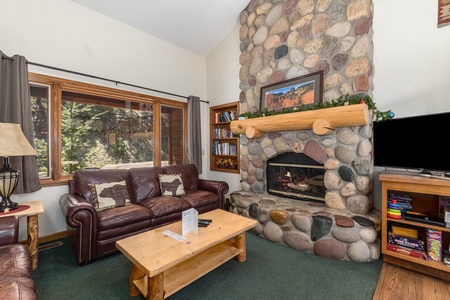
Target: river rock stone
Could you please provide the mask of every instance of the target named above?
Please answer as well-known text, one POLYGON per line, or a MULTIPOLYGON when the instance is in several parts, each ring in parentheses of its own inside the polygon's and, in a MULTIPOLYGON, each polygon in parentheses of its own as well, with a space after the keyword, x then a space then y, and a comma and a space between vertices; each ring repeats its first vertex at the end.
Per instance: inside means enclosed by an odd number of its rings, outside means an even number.
POLYGON ((252 218, 257 219, 258 219, 259 211, 259 205, 256 203, 251 203, 249 206, 249 214, 252 218))
POLYGON ((274 242, 279 243, 283 240, 283 232, 281 228, 276 224, 274 222, 268 221, 264 227, 263 232, 264 236, 269 240, 274 242))
POLYGON ((277 60, 287 55, 289 50, 288 51, 288 47, 285 45, 280 45, 280 46, 276 48, 274 55, 274 59, 277 60))
POLYGON ((361 216, 353 216, 352 219, 362 226, 371 226, 371 227, 375 226, 375 223, 371 220, 365 217, 361 216))
POLYGON ((342 177, 342 179, 348 182, 352 182, 355 178, 356 177, 352 169, 347 166, 343 165, 344 166, 339 167, 338 171, 340 176, 342 177))
POLYGON ((314 243, 313 250, 314 253, 319 256, 339 260, 345 259, 344 258, 346 254, 346 248, 345 244, 334 239, 323 239, 314 243))
POLYGON ((313 140, 311 140, 306 143, 304 151, 304 154, 307 155, 319 163, 324 164, 326 158, 326 154, 325 152, 320 145, 320 144, 313 140))
POLYGON ((352 261, 359 262, 368 262, 370 259, 370 255, 371 255, 369 247, 366 243, 362 241, 357 241, 359 242, 352 243, 348 248, 347 253, 349 257, 352 261))
POLYGON ((346 216, 339 215, 335 215, 334 217, 335 219, 336 225, 342 227, 349 228, 354 227, 355 224, 353 220, 350 218, 346 216))
POLYGON ((326 216, 313 216, 312 218, 313 220, 311 228, 311 240, 314 241, 320 240, 321 238, 325 236, 329 233, 332 226, 333 222, 331 218, 326 216))
POLYGON ((275 223, 279 225, 283 225, 287 223, 289 220, 289 212, 288 212, 284 210, 272 210, 270 213, 270 217, 273 221, 275 223))
POLYGON ((290 231, 284 233, 284 242, 289 246, 294 249, 306 252, 312 252, 313 247, 313 243, 310 238, 307 234, 300 232, 290 231))
POLYGON ((360 232, 359 232, 361 240, 362 240, 367 243, 373 243, 377 238, 377 233, 375 229, 376 228, 361 228, 360 232))
POLYGON ((311 213, 307 210, 305 214, 305 211, 299 212, 297 211, 291 215, 291 221, 296 228, 303 232, 307 232, 310 230, 311 226, 311 213))
POLYGON ((359 240, 359 231, 354 228, 335 227, 331 232, 332 236, 336 238, 336 239, 347 243, 351 243, 355 242, 359 240))

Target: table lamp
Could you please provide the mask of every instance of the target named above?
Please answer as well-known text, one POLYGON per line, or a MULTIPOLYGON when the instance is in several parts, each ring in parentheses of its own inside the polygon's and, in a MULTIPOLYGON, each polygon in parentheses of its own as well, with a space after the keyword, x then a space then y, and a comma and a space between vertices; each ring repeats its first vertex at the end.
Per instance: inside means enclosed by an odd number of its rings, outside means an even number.
POLYGON ((11 201, 10 197, 13 193, 18 183, 20 176, 20 172, 11 168, 9 161, 9 157, 14 156, 20 156, 37 155, 36 151, 27 140, 21 129, 19 124, 7 123, 0 123, 0 156, 4 158, 4 164, 2 169, 0 169, 0 195, 2 199, 0 203, 0 212, 13 210, 18 208, 18 203, 11 201))

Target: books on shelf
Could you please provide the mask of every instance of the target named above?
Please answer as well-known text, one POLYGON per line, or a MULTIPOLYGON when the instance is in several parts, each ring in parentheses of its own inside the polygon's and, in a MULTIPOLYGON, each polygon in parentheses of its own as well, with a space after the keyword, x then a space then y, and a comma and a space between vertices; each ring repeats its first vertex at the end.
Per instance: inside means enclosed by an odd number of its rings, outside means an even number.
POLYGON ((233 144, 230 144, 229 149, 230 147, 230 153, 228 154, 233 155, 237 155, 237 146, 233 144))
POLYGON ((212 154, 217 155, 236 155, 236 145, 228 143, 222 143, 219 141, 213 141, 213 143, 212 154))
POLYGON ((214 123, 221 123, 230 122, 237 119, 238 117, 237 111, 235 110, 229 110, 231 111, 227 111, 220 113, 214 113, 214 123))
POLYGON ((231 130, 227 128, 214 128, 214 138, 233 138, 233 134, 231 130))

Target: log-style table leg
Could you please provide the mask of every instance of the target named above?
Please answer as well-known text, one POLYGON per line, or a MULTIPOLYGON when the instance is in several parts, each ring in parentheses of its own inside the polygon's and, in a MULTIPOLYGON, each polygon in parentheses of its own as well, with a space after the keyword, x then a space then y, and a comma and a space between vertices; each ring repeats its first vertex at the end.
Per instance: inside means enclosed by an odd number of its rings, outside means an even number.
POLYGON ((147 300, 163 300, 164 298, 164 273, 160 273, 160 274, 154 276, 150 278, 149 277, 148 285, 148 289, 147 300))
POLYGON ((38 265, 38 240, 39 234, 38 217, 37 215, 27 216, 27 238, 28 248, 32 258, 32 262, 33 270, 37 269, 38 265))
POLYGON ((131 272, 129 280, 129 292, 131 296, 138 296, 140 295, 140 291, 139 290, 134 283, 135 280, 138 280, 145 276, 146 276, 144 272, 141 271, 138 267, 133 264, 131 268, 131 272))
POLYGON ((235 240, 235 244, 236 248, 241 249, 242 251, 241 253, 237 255, 237 261, 240 262, 245 262, 246 260, 246 237, 245 232, 242 233, 236 236, 235 240))

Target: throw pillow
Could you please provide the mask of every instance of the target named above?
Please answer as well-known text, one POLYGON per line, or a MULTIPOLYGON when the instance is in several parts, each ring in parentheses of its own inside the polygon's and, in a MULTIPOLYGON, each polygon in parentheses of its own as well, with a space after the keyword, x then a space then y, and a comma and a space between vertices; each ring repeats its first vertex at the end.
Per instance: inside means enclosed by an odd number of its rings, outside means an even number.
POLYGON ((88 185, 91 191, 94 206, 97 211, 101 211, 112 208, 116 207, 129 205, 131 204, 127 186, 125 181, 121 181, 119 182, 113 182, 97 184, 90 184, 88 185))
POLYGON ((160 185, 162 195, 178 196, 186 194, 185 193, 184 186, 181 178, 181 174, 158 174, 160 185))

